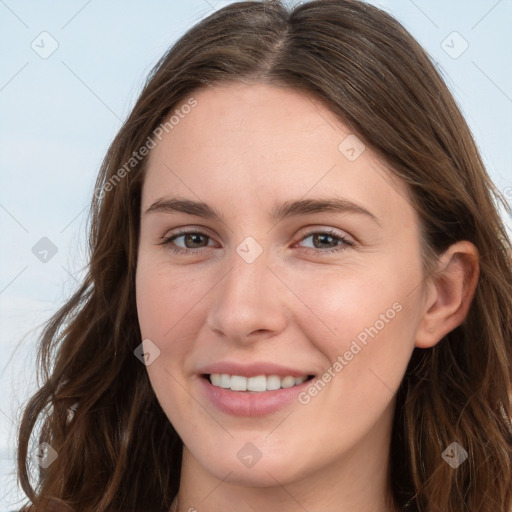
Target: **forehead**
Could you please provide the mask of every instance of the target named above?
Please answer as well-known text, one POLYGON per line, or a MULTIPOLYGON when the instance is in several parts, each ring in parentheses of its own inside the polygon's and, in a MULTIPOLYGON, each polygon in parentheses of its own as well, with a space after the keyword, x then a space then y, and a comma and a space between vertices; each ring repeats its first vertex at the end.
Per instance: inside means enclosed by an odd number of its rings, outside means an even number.
POLYGON ((172 126, 151 152, 148 162, 143 195, 144 203, 168 193, 189 197, 217 197, 218 200, 247 205, 248 196, 258 196, 262 206, 267 198, 273 200, 303 197, 328 192, 341 194, 344 198, 390 206, 391 202, 404 202, 407 195, 406 188, 355 134, 317 98, 290 88, 280 88, 260 83, 252 85, 233 83, 199 90, 187 98, 175 107, 170 115, 175 115, 172 126), (194 108, 182 108, 188 104, 195 104, 194 108))

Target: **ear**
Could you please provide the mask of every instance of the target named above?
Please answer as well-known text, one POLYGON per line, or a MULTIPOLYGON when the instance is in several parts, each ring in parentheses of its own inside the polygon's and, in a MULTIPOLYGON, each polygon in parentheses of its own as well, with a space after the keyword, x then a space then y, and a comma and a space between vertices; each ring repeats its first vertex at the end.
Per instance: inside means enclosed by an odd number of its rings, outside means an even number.
POLYGON ((479 253, 477 248, 471 243, 467 241, 462 241, 454 244, 442 255, 432 276, 428 278, 424 312, 418 327, 415 346, 421 348, 429 348, 437 344, 447 334, 463 323, 467 315, 474 296, 479 276, 479 253))

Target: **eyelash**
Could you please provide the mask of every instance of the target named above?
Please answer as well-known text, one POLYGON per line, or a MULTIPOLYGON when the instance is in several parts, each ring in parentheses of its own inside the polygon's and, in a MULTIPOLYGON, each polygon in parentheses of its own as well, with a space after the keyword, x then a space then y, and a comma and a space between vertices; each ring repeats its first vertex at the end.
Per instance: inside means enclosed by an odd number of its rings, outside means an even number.
MULTIPOLYGON (((316 254, 321 253, 329 253, 327 254, 337 253, 346 250, 347 248, 356 246, 353 242, 331 230, 323 230, 321 231, 312 231, 301 238, 300 242, 301 242, 310 237, 317 234, 330 236, 342 242, 334 248, 326 249, 307 248, 302 248, 307 253, 312 253, 316 254)), ((172 246, 172 242, 179 237, 189 234, 200 235, 210 239, 212 238, 204 232, 190 230, 192 231, 181 231, 168 237, 163 237, 161 242, 158 244, 166 247, 174 253, 185 255, 188 254, 198 253, 199 250, 208 248, 204 247, 194 249, 186 248, 179 248, 172 246)))

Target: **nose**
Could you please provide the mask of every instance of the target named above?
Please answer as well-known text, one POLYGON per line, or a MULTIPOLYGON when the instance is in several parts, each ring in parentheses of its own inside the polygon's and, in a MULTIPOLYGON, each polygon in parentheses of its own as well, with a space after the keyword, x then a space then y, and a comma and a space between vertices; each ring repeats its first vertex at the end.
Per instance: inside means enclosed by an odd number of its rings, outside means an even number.
POLYGON ((230 260, 230 269, 212 291, 214 295, 207 317, 207 324, 212 331, 226 340, 240 344, 251 343, 259 339, 265 339, 276 335, 285 329, 287 322, 287 306, 286 302, 289 298, 289 292, 280 280, 269 266, 269 261, 265 250, 255 261, 248 263, 235 250, 230 260))

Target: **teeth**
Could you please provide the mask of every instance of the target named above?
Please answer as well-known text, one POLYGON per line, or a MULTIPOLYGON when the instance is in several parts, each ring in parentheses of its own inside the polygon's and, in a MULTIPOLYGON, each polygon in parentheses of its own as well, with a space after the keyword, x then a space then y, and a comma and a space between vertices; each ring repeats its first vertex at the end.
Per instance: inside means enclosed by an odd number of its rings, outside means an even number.
POLYGON ((220 379, 219 386, 223 388, 228 388, 230 387, 231 379, 230 375, 226 374, 222 374, 221 376, 220 374, 220 379))
POLYGON ((268 376, 266 379, 266 389, 269 390, 276 390, 281 388, 281 378, 277 376, 273 375, 272 376, 268 376))
POLYGON ((223 374, 210 374, 210 382, 215 386, 236 391, 244 391, 261 392, 275 390, 282 388, 289 388, 303 383, 307 378, 307 376, 298 377, 288 376, 282 377, 275 375, 266 376, 262 375, 247 378, 243 376, 223 374))
POLYGON ((287 376, 283 378, 281 384, 282 388, 287 388, 291 387, 295 385, 295 378, 290 376, 287 376))
POLYGON ((236 391, 246 391, 247 389, 247 378, 242 376, 231 376, 231 380, 230 389, 236 391))
MULTIPOLYGON (((266 391, 267 381, 266 377, 262 375, 261 376, 251 377, 246 379, 247 381, 247 389, 251 391, 260 392, 266 391)), ((232 377, 232 381, 234 377, 232 377)))

